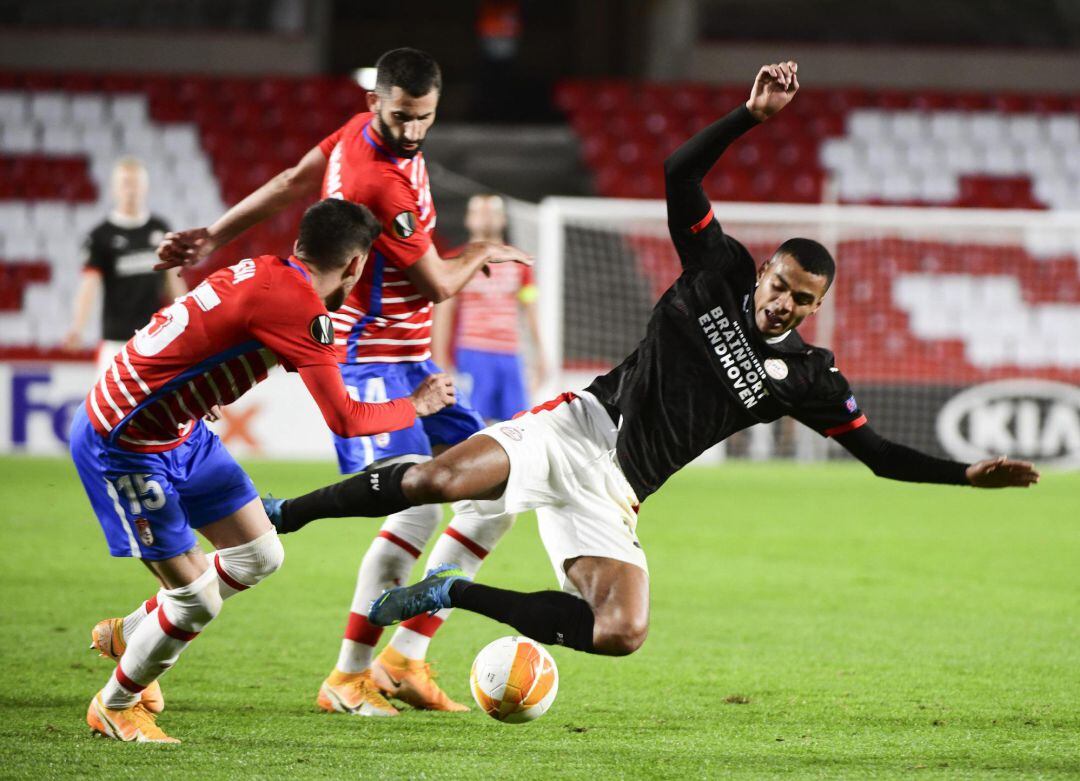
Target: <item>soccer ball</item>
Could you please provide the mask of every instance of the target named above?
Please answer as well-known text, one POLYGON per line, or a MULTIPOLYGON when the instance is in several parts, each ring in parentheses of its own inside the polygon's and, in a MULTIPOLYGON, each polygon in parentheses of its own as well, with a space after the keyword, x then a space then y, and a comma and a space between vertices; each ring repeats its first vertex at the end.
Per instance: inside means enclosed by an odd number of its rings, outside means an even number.
POLYGON ((521 723, 537 719, 549 709, 556 696, 558 688, 558 672, 553 658, 542 646, 525 637, 509 636, 491 642, 480 651, 473 663, 470 676, 471 691, 479 707, 496 720, 511 723, 521 723))

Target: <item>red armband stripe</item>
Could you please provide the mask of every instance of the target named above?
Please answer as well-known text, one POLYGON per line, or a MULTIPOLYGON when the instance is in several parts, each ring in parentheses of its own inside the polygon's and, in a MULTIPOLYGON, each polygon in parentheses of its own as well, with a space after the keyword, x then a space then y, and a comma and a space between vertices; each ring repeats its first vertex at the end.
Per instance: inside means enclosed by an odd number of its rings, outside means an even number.
POLYGON ((705 229, 714 217, 713 209, 710 207, 709 211, 701 220, 690 227, 690 232, 695 235, 705 229))
POLYGON ((866 415, 860 415, 859 417, 847 423, 828 429, 824 433, 826 437, 833 437, 854 430, 866 424, 867 420, 866 415))

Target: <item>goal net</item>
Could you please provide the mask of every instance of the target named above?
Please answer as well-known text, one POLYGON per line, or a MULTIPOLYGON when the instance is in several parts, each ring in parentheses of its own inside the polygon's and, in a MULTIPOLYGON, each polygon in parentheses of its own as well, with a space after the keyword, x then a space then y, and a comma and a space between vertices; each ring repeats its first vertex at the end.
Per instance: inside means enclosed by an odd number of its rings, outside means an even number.
MULTIPOLYGON (((823 242, 837 259, 838 276, 823 308, 799 329, 806 341, 831 349, 874 427, 888 437, 938 455, 969 459, 998 452, 1071 467, 1080 461, 1080 214, 1059 212, 718 203, 713 210, 728 234, 741 241, 760 263, 785 239, 802 235, 823 242)), ((631 353, 640 339, 653 304, 681 270, 668 236, 664 202, 584 198, 549 198, 533 214, 523 208, 511 213, 524 246, 535 244, 545 347, 556 369, 543 392, 581 387, 631 353)), ((841 454, 841 449, 790 419, 747 430, 710 455, 716 457, 823 459, 841 454)))

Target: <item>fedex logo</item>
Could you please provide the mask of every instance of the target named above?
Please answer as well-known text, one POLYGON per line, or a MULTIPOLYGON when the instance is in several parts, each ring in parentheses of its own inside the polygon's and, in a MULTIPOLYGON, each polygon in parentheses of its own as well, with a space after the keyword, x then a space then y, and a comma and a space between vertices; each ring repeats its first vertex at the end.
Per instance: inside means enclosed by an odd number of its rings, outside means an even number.
POLYGON ((8 364, 0 368, 0 451, 17 450, 39 454, 61 453, 66 450, 71 419, 84 400, 88 389, 94 381, 94 367, 87 364, 55 365, 49 366, 8 364))

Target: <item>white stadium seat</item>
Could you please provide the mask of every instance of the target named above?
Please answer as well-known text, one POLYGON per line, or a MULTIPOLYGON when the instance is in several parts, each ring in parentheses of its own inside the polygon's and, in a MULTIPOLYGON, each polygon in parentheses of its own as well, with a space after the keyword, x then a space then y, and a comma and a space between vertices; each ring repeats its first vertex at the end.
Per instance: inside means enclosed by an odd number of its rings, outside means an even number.
POLYGON ((70 108, 71 120, 84 128, 90 128, 103 125, 111 121, 107 107, 107 99, 103 96, 95 94, 79 95, 72 98, 70 108))
POLYGON ((37 92, 31 94, 29 102, 29 115, 44 126, 65 124, 70 122, 70 99, 67 94, 58 92, 37 92))
POLYGON ((45 125, 42 132, 39 149, 46 154, 59 155, 73 155, 82 151, 80 134, 75 126, 67 124, 53 124, 45 125))
POLYGON ((137 125, 144 126, 148 121, 148 116, 145 96, 137 95, 117 95, 111 99, 110 113, 115 123, 126 128, 130 128, 137 125))
POLYGON ((31 121, 17 122, 13 121, 4 123, 0 130, 0 150, 9 153, 16 153, 29 154, 37 151, 39 147, 39 133, 36 123, 31 121))
POLYGON ((0 126, 10 123, 22 123, 27 117, 27 109, 25 93, 20 92, 0 91, 0 126))

